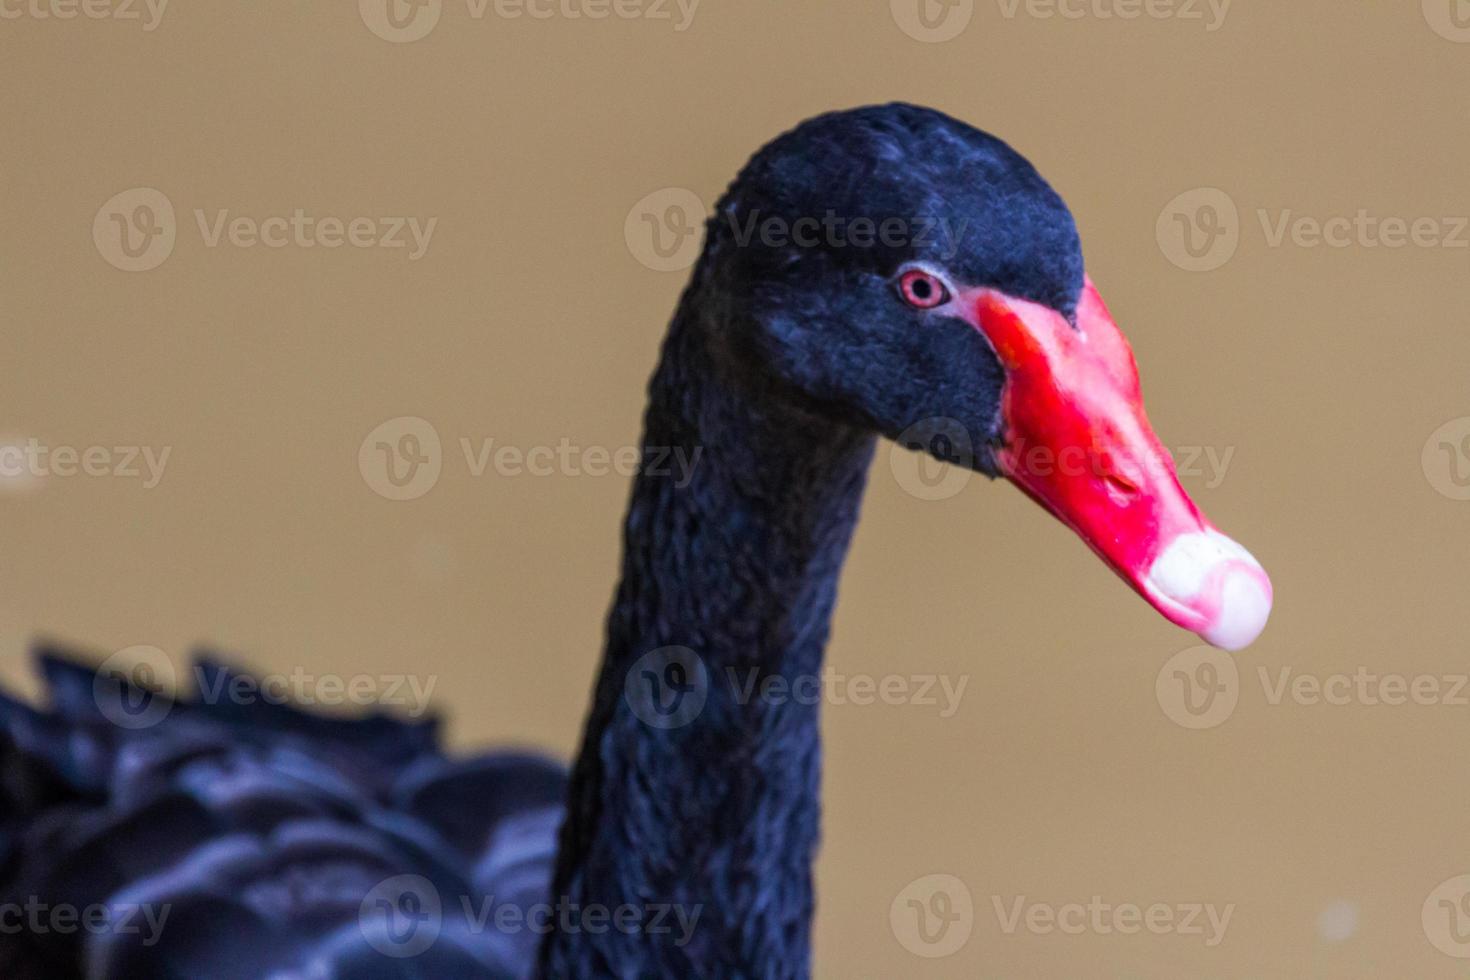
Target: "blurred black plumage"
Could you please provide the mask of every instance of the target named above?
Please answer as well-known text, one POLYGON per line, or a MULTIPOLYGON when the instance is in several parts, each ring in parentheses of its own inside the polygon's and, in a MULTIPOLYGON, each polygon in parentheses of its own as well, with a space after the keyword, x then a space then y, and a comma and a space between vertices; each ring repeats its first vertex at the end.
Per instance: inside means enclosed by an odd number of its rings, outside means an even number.
POLYGON ((566 783, 563 767, 534 754, 511 751, 453 759, 439 745, 437 719, 410 721, 379 714, 347 719, 311 714, 285 703, 203 696, 246 678, 208 654, 195 661, 200 694, 173 698, 86 666, 83 659, 48 647, 36 654, 47 703, 37 708, 0 694, 0 910, 0 974, 9 980, 180 980, 248 978, 497 978, 523 975, 540 939, 523 914, 547 895, 566 783), (414 947, 405 927, 432 929, 429 946, 414 947), (146 718, 135 727, 115 723, 123 716, 146 718))

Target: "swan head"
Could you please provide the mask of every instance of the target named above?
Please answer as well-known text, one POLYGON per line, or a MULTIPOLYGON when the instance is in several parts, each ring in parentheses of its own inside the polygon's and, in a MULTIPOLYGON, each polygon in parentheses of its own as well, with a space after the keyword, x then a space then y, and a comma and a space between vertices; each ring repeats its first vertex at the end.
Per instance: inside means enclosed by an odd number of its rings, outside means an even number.
POLYGON ((954 463, 1009 480, 1080 535, 1098 556, 1165 617, 1231 651, 1251 644, 1263 630, 1273 601, 1270 579, 1249 552, 1213 527, 1181 488, 1171 458, 1148 423, 1132 351, 1086 272, 1076 226, 1066 204, 1027 161, 1004 142, 938 112, 903 104, 832 113, 804 123, 757 152, 717 208, 693 289, 718 305, 722 346, 788 396, 836 422, 872 431, 954 463))

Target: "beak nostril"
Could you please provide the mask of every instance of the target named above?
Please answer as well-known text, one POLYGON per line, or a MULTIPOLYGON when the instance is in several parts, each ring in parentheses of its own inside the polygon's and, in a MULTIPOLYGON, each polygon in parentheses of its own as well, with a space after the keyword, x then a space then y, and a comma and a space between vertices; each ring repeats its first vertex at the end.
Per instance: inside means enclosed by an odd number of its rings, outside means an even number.
POLYGON ((1126 500, 1136 495, 1139 491, 1138 486, 1127 478, 1117 474, 1110 473, 1103 478, 1109 490, 1115 497, 1126 500))

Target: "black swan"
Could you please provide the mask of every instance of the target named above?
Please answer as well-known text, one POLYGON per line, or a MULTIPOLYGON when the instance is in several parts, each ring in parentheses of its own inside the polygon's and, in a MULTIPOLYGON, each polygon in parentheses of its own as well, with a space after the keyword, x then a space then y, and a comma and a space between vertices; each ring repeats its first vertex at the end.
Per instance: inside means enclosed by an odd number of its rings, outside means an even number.
MULTIPOLYGON (((1086 274, 1073 219, 1057 193, 1007 144, 936 111, 900 104, 833 113, 806 122, 759 151, 720 200, 649 387, 644 451, 679 449, 700 462, 687 484, 647 470, 635 479, 625 522, 623 566, 580 754, 570 773, 533 754, 510 752, 456 760, 440 749, 432 723, 322 717, 285 705, 166 695, 45 648, 38 655, 50 703, 43 709, 0 698, 0 974, 9 980, 307 978, 767 978, 808 976, 820 757, 817 706, 742 697, 728 671, 793 681, 819 674, 838 579, 879 435, 1014 483, 1065 523, 1166 618, 1229 650, 1251 643, 1266 625, 1272 589, 1258 562, 1199 515, 1145 418, 1132 354, 1086 274)), ((229 688, 231 669, 205 654, 200 688, 229 688)))

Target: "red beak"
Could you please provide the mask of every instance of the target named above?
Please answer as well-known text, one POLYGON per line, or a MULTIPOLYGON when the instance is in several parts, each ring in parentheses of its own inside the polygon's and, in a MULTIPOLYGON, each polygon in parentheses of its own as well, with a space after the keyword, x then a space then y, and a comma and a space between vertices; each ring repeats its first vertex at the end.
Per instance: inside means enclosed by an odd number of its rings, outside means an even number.
POLYGON ((987 339, 1007 371, 1002 403, 1006 440, 997 457, 1003 473, 1040 504, 1078 533, 1094 551, 1165 617, 1221 648, 1238 651, 1253 642, 1264 629, 1272 604, 1272 584, 1262 567, 1245 549, 1210 525, 1179 484, 1172 459, 1154 434, 1144 411, 1136 366, 1131 349, 1088 278, 1074 325, 1054 310, 987 289, 971 290, 960 298, 960 307, 987 339))

